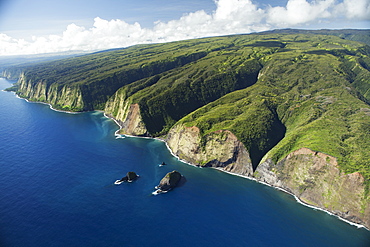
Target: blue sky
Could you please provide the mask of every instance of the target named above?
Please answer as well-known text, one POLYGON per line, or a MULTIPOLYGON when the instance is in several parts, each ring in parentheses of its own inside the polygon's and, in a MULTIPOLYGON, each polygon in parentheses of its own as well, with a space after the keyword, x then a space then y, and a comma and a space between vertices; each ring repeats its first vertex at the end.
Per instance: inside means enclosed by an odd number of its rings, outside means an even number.
POLYGON ((101 0, 0 0, 0 55, 11 55, 44 53, 79 50, 88 51, 130 46, 135 44, 165 42, 194 38, 223 35, 255 32, 280 28, 303 28, 310 29, 333 28, 370 28, 370 0, 218 0, 101 0))
POLYGON ((183 14, 197 11, 202 9, 209 13, 216 9, 216 6, 212 0, 144 0, 129 1, 125 0, 50 0, 0 0, 0 26, 0 32, 12 34, 17 38, 22 38, 25 34, 31 36, 37 33, 42 35, 55 34, 63 32, 67 26, 72 23, 79 25, 92 26, 95 17, 99 17, 106 20, 116 19, 120 19, 130 23, 138 22, 144 27, 152 27, 157 20, 168 21, 175 19, 179 19, 183 14))

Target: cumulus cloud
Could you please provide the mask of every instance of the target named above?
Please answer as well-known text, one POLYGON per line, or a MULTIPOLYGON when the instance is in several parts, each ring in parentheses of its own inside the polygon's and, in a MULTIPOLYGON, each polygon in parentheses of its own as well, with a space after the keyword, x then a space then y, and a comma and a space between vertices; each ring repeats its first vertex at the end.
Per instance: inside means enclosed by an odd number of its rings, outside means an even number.
POLYGON ((357 1, 351 0, 344 0, 344 1, 336 6, 336 10, 338 15, 339 15, 343 14, 346 18, 351 19, 355 19, 370 20, 370 0, 355 0, 357 1))
POLYGON ((245 0, 214 0, 217 9, 212 13, 207 13, 202 10, 185 14, 179 19, 166 22, 155 22, 153 28, 142 28, 139 23, 130 24, 122 20, 105 20, 98 17, 94 19, 93 27, 89 28, 72 24, 68 25, 62 35, 52 35, 45 37, 33 37, 30 42, 23 39, 15 39, 5 34, 0 34, 0 55, 29 54, 79 50, 88 51, 130 46, 136 44, 166 42, 194 38, 241 33, 248 33, 278 28, 293 27, 312 24, 324 20, 328 22, 334 22, 338 19, 357 20, 370 20, 370 0, 288 0, 286 6, 269 7, 259 8, 257 1, 245 0))
POLYGON ((318 19, 326 18, 330 18, 332 16, 331 11, 334 5, 335 0, 326 0, 309 2, 305 0, 289 0, 286 7, 278 7, 270 8, 267 13, 267 22, 273 25, 281 27, 293 26, 299 24, 308 23, 318 19))

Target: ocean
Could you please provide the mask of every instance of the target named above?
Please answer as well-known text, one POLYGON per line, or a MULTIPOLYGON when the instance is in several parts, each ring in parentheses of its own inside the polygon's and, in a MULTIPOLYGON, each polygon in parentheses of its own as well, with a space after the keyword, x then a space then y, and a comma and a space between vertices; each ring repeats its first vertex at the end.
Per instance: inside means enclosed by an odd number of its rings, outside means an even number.
MULTIPOLYGON (((0 243, 0 247, 103 246, 308 246, 370 246, 370 231, 349 224, 327 213, 301 205, 291 195, 257 182, 209 168, 199 168, 185 164, 172 155, 163 142, 157 140, 131 137, 117 139, 114 133, 118 128, 115 122, 105 117, 102 112, 92 112, 73 114, 54 111, 48 105, 28 102, 9 92, 0 91, 0 243), (153 195, 154 188, 165 174, 176 169, 186 177, 186 183, 165 194, 153 195), (128 171, 134 171, 141 176, 134 182, 114 185, 115 181, 125 176, 128 171), (167 166, 159 166, 164 161, 167 166)), ((9 81, 0 78, 0 90, 12 86, 9 81)))

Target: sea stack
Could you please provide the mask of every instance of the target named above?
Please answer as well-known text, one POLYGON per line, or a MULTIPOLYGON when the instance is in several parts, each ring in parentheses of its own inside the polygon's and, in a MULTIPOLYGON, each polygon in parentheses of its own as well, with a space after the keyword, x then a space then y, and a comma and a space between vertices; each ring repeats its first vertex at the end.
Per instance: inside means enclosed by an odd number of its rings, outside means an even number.
POLYGON ((134 172, 131 171, 126 174, 126 179, 127 177, 128 182, 130 182, 138 178, 138 175, 134 172))
POLYGON ((183 177, 178 171, 174 170, 174 171, 167 173, 164 178, 163 177, 159 184, 156 188, 157 189, 156 193, 161 193, 166 192, 176 187, 179 183, 183 177))
POLYGON ((121 184, 123 182, 131 182, 135 180, 140 176, 138 175, 134 172, 130 171, 131 172, 127 172, 126 176, 119 180, 117 180, 116 179, 115 184, 121 184))

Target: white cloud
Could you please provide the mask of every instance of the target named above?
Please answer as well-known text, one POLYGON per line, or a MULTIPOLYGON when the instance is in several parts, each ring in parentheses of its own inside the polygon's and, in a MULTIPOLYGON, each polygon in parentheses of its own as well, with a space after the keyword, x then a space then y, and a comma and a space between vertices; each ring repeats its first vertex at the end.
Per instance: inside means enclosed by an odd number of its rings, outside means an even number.
POLYGON ((330 12, 335 3, 335 0, 327 0, 315 1, 309 2, 305 0, 289 0, 286 7, 278 7, 270 8, 267 13, 267 22, 273 25, 281 27, 285 27, 312 22, 312 21, 323 18, 329 18, 333 15, 330 12))
POLYGON ((130 24, 122 20, 105 20, 98 17, 94 19, 93 27, 89 28, 72 24, 68 25, 62 35, 52 35, 45 37, 33 37, 30 42, 23 39, 15 39, 5 34, 0 34, 0 55, 30 54, 77 50, 89 51, 121 47, 125 47, 136 44, 165 42, 185 39, 241 33, 247 33, 272 29, 307 25, 325 20, 327 22, 334 22, 338 19, 357 20, 370 20, 370 0, 289 0, 285 6, 259 8, 255 1, 247 0, 215 0, 216 10, 209 14, 202 10, 185 14, 179 19, 166 22, 155 22, 153 29, 142 28, 139 23, 130 24))
POLYGON ((344 14, 346 18, 351 19, 357 19, 370 20, 370 0, 344 0, 344 1, 336 6, 336 10, 337 14, 344 14))

